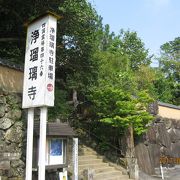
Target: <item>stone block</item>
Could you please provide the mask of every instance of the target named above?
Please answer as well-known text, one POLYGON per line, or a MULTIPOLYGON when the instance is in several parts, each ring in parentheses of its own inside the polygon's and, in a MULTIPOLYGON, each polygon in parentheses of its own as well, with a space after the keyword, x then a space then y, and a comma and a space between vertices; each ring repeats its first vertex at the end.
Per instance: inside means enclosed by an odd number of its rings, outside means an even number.
POLYGON ((138 143, 140 144, 136 145, 135 149, 135 153, 137 158, 139 168, 144 172, 148 174, 154 174, 155 172, 154 167, 152 165, 151 159, 149 154, 148 147, 149 146, 146 146, 142 143, 138 143))
POLYGON ((174 143, 180 140, 180 130, 178 129, 170 128, 168 131, 169 136, 172 143, 174 143))
POLYGON ((6 104, 6 100, 5 96, 4 96, 0 94, 0 106, 2 104, 6 104))
POLYGON ((0 140, 0 153, 6 152, 5 151, 6 145, 4 141, 2 140, 0 140))
POLYGON ((180 129, 180 120, 172 120, 173 124, 175 129, 180 129))
POLYGON ((21 153, 2 153, 3 160, 4 159, 11 161, 14 160, 19 160, 21 157, 21 153))
POLYGON ((146 134, 146 138, 149 143, 156 143, 157 141, 156 135, 156 131, 154 127, 150 127, 147 132, 146 134))
POLYGON ((165 156, 169 157, 172 156, 171 145, 168 147, 161 146, 160 150, 160 154, 161 156, 165 156))
POLYGON ((167 131, 169 135, 171 142, 175 142, 176 137, 175 139, 176 136, 174 132, 173 128, 169 128, 171 129, 167 129, 169 130, 167 131))
POLYGON ((18 123, 15 123, 12 127, 7 130, 4 137, 7 142, 11 142, 18 143, 22 142, 23 134, 22 127, 22 123, 20 122, 16 122, 18 123))
POLYGON ((0 169, 3 170, 9 170, 10 168, 10 161, 0 161, 0 169))
POLYGON ((180 156, 180 141, 176 142, 171 144, 172 157, 176 157, 179 158, 180 156))
POLYGON ((8 118, 13 119, 15 121, 21 118, 22 113, 20 109, 15 109, 13 110, 12 110, 5 114, 7 115, 4 115, 8 118))
POLYGON ((173 129, 174 132, 176 136, 177 141, 178 140, 180 140, 180 129, 173 129))
POLYGON ((159 167, 159 163, 160 153, 160 146, 157 144, 149 144, 148 147, 149 154, 152 164, 154 168, 157 167, 159 167))
POLYGON ((0 104, 0 118, 4 117, 6 112, 6 108, 4 104, 0 104))
POLYGON ((0 121, 0 129, 6 130, 10 128, 13 124, 13 121, 11 119, 4 117, 5 118, 1 118, 0 121))
POLYGON ((4 131, 2 130, 0 130, 0 141, 2 139, 4 135, 4 131))
POLYGON ((7 96, 7 103, 11 105, 16 105, 21 103, 22 102, 21 99, 22 101, 21 97, 16 94, 11 94, 7 96))
POLYGON ((170 119, 166 119, 165 118, 164 123, 166 127, 166 129, 168 129, 172 128, 173 124, 172 120, 170 119))
POLYGON ((15 143, 11 143, 13 142, 9 143, 6 143, 6 146, 4 148, 4 152, 13 153, 18 153, 22 152, 22 150, 19 146, 19 144, 15 143))
POLYGON ((166 147, 170 147, 171 143, 171 141, 168 133, 167 133, 165 125, 162 123, 158 125, 158 129, 156 130, 158 130, 157 135, 158 144, 162 145, 166 147))

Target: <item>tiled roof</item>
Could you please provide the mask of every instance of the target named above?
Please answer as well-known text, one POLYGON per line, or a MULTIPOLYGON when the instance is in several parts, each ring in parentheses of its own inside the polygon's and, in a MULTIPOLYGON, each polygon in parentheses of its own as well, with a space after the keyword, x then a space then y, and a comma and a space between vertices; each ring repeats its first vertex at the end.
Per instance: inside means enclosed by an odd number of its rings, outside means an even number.
POLYGON ((0 58, 0 65, 11 68, 16 70, 23 71, 24 71, 24 67, 18 64, 16 64, 10 60, 6 59, 4 59, 0 58))
POLYGON ((180 110, 180 106, 178 106, 166 103, 160 102, 158 102, 158 105, 171 108, 180 110))
MULTIPOLYGON (((46 131, 47 136, 72 136, 70 137, 75 136, 75 134, 72 128, 66 123, 54 123, 50 122, 52 123, 47 123, 47 133, 46 131)), ((35 123, 34 128, 36 136, 37 135, 39 135, 39 123, 35 123)))

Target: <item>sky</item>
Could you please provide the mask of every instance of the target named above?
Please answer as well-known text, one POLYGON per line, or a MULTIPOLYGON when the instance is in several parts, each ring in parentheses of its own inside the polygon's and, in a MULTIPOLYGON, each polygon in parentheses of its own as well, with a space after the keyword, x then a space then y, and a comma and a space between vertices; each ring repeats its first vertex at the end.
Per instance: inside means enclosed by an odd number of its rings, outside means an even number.
POLYGON ((98 14, 103 17, 103 24, 110 24, 110 30, 115 32, 116 36, 122 28, 125 30, 136 31, 138 35, 145 44, 145 48, 148 49, 150 53, 158 56, 161 45, 169 41, 173 40, 180 35, 180 0, 88 0, 96 10, 98 14))

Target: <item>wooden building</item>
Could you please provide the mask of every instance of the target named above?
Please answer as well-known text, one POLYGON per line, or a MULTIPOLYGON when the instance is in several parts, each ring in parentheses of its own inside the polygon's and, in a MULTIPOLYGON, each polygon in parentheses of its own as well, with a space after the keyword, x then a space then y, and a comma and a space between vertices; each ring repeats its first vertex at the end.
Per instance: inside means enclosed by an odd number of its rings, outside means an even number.
MULTIPOLYGON (((75 134, 72 128, 66 123, 54 123, 50 122, 52 123, 47 123, 47 127, 46 150, 46 179, 50 178, 50 176, 55 176, 58 172, 62 172, 64 168, 67 169, 72 160, 72 139, 75 135, 75 134)), ((38 157, 39 151, 38 153, 39 139, 39 124, 37 121, 34 126, 34 138, 33 159, 33 176, 34 180, 37 179, 38 169, 38 157)))

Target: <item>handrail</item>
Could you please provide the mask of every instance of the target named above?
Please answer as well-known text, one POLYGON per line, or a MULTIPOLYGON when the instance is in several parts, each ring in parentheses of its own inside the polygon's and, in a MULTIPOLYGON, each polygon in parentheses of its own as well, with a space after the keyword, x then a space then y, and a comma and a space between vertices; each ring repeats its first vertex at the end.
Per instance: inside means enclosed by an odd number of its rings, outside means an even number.
MULTIPOLYGON (((83 127, 80 128, 82 129, 91 135, 95 137, 99 140, 106 143, 108 145, 116 150, 120 151, 121 152, 122 150, 115 146, 110 143, 104 141, 93 133, 83 127)), ((121 156, 122 156, 125 158, 136 158, 134 157, 124 156, 121 154, 121 156)))
POLYGON ((121 149, 119 149, 119 148, 115 146, 110 143, 104 141, 93 133, 86 129, 82 127, 81 128, 91 135, 95 137, 99 140, 106 143, 106 144, 115 149, 119 151, 121 151, 121 149))

